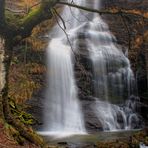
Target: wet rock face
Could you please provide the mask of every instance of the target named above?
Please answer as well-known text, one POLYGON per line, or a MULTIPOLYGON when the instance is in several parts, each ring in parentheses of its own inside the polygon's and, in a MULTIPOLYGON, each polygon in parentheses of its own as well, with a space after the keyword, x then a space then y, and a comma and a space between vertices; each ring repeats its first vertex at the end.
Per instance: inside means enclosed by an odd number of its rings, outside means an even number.
POLYGON ((34 95, 31 99, 26 102, 26 105, 28 105, 27 109, 26 107, 26 112, 27 112, 33 115, 37 121, 37 122, 33 127, 38 130, 40 131, 41 128, 42 130, 44 126, 43 123, 43 117, 44 119, 43 115, 44 109, 45 93, 45 88, 41 88, 41 89, 34 93, 34 95))
MULTIPOLYGON (((89 35, 88 35, 86 30, 82 31, 77 33, 77 38, 79 38, 73 41, 76 41, 78 45, 77 44, 77 49, 75 51, 75 63, 74 67, 75 69, 75 75, 76 81, 79 91, 78 90, 80 99, 81 98, 85 98, 83 97, 89 96, 93 94, 92 81, 92 62, 90 58, 88 48, 86 42, 87 38, 89 38, 89 35)), ((87 29, 87 23, 86 26, 85 25, 84 29, 87 29)))
POLYGON ((85 99, 84 97, 82 101, 81 99, 81 103, 84 116, 85 126, 88 132, 88 133, 92 133, 100 131, 104 130, 103 129, 102 125, 98 119, 98 118, 95 114, 93 109, 95 101, 95 98, 91 97, 85 97, 85 99))
POLYGON ((92 95, 93 94, 92 81, 92 71, 91 60, 87 57, 89 56, 85 56, 81 54, 80 54, 75 64, 75 76, 77 85, 79 90, 78 93, 79 91, 79 96, 80 98, 84 98, 89 95, 92 95))
MULTIPOLYGON (((123 46, 121 47, 124 53, 128 50, 128 56, 130 60, 132 68, 137 78, 138 87, 138 91, 142 102, 144 99, 140 95, 147 91, 147 83, 146 56, 146 50, 148 49, 148 45, 145 45, 145 44, 142 37, 145 31, 148 30, 148 23, 146 20, 142 20, 141 17, 130 15, 126 15, 124 21, 121 17, 121 16, 107 15, 102 15, 102 16, 105 21, 109 26, 110 30, 117 39, 117 46, 123 46), (128 27, 128 31, 127 27, 125 26, 125 22, 128 27), (128 32, 129 29, 130 32, 128 32), (130 43, 130 48, 129 46, 130 43)), ((80 51, 84 51, 86 52, 81 52, 79 56, 80 60, 84 69, 87 73, 88 74, 80 73, 80 68, 79 70, 77 63, 75 66, 78 71, 76 73, 77 84, 79 88, 79 95, 81 100, 83 100, 82 103, 83 108, 84 112, 84 116, 86 125, 86 128, 91 131, 96 131, 96 129, 102 129, 101 125, 97 119, 94 115, 92 109, 91 111, 90 104, 94 101, 90 101, 87 96, 92 95, 93 95, 93 93, 92 82, 90 81, 92 78, 91 62, 88 58, 87 54, 88 54, 85 48, 85 44, 81 44, 82 42, 81 41, 80 51), (83 54, 82 53, 85 53, 85 55, 83 54)), ((143 11, 147 11, 148 7, 148 1, 146 0, 104 0, 103 3, 103 7, 108 8, 119 8, 143 11)), ((147 104, 146 106, 141 104, 139 108, 142 112, 142 116, 146 119, 147 119, 147 115, 146 117, 145 114, 147 110, 147 104)), ((79 35, 79 36, 81 40, 86 37, 82 34, 79 35)), ((123 121, 122 120, 119 115, 118 121, 119 120, 123 121)))

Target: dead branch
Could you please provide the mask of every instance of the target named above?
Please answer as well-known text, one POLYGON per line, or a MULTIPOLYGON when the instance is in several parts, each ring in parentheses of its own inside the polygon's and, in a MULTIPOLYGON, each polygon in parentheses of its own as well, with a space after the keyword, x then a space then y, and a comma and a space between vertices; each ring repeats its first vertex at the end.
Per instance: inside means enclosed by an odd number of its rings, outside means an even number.
POLYGON ((131 13, 129 9, 129 11, 127 10, 120 10, 122 9, 118 10, 118 9, 113 11, 111 10, 101 10, 90 8, 83 6, 78 5, 71 3, 59 1, 59 2, 56 3, 60 4, 65 5, 76 8, 86 11, 95 13, 99 13, 100 15, 105 14, 119 15, 122 14, 133 15, 147 19, 148 19, 148 17, 144 16, 144 15, 132 12, 131 13))
POLYGON ((63 24, 64 30, 66 29, 66 25, 64 20, 61 16, 56 10, 57 9, 53 8, 54 11, 57 16, 59 17, 63 24))

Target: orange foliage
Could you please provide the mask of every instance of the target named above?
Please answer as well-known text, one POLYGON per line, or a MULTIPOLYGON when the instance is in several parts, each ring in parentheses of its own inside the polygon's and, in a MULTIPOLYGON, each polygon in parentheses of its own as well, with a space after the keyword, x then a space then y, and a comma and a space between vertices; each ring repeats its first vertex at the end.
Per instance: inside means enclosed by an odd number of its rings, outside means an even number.
POLYGON ((145 44, 148 44, 148 32, 147 30, 144 34, 144 40, 145 44))
POLYGON ((31 63, 31 64, 27 66, 31 68, 27 68, 29 69, 29 73, 32 74, 44 74, 46 71, 46 67, 40 64, 35 63, 31 63))
POLYGON ((140 36, 137 36, 134 42, 134 48, 140 48, 140 47, 143 42, 143 37, 139 35, 140 36))
POLYGON ((22 103, 28 99, 31 98, 34 90, 40 87, 39 84, 34 81, 33 80, 31 76, 28 72, 27 66, 23 67, 25 66, 22 64, 19 64, 11 66, 10 71, 11 71, 9 77, 9 85, 10 89, 9 93, 9 97, 15 100, 17 104, 18 103, 22 103))

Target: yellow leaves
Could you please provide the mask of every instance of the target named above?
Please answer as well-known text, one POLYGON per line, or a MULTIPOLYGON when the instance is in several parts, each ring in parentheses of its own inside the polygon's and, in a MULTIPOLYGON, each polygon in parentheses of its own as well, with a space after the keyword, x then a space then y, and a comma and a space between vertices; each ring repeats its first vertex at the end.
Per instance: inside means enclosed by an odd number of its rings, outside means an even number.
POLYGON ((20 82, 16 82, 14 85, 14 82, 12 86, 11 84, 10 87, 9 97, 14 99, 15 101, 16 99, 16 103, 22 103, 26 100, 31 98, 34 90, 35 89, 39 87, 35 84, 35 82, 27 80, 25 81, 26 80, 22 81, 20 84, 20 82))
POLYGON ((27 6, 30 7, 37 3, 38 2, 40 1, 38 0, 18 0, 20 1, 16 0, 6 0, 6 5, 10 5, 10 3, 12 7, 13 5, 13 7, 23 9, 21 8, 26 9, 27 6))
POLYGON ((134 46, 135 50, 136 48, 140 48, 141 44, 142 46, 143 41, 143 37, 139 35, 139 36, 136 37, 134 42, 134 46))
MULTIPOLYGON (((142 44, 148 44, 148 31, 147 31, 143 34, 145 35, 140 35, 136 36, 136 37, 133 41, 133 46, 134 44, 133 48, 136 49, 140 48, 142 44)), ((136 52, 136 54, 137 54, 137 53, 136 52)))
POLYGON ((119 11, 118 8, 114 7, 111 8, 107 11, 109 11, 113 13, 115 13, 119 11))
MULTIPOLYGON (((41 85, 39 82, 42 82, 39 79, 37 75, 41 75, 45 73, 47 68, 43 65, 38 63, 42 60, 43 56, 42 51, 43 53, 47 45, 47 43, 43 36, 48 34, 49 30, 54 26, 55 22, 55 20, 51 19, 53 20, 48 20, 40 24, 33 29, 31 36, 24 40, 20 46, 24 46, 24 43, 28 44, 27 45, 27 49, 23 50, 27 53, 17 51, 17 52, 14 53, 12 62, 10 70, 9 81, 10 90, 9 93, 9 97, 14 99, 17 103, 22 103, 31 98, 34 91, 38 89, 41 85), (23 57, 27 56, 26 57, 26 58, 23 57)), ((11 3, 13 3, 17 5, 18 6, 23 7, 26 11, 26 8, 31 6, 38 2, 40 0, 22 0, 18 1, 16 0, 12 0, 11 3)), ((59 8, 59 11, 63 10, 59 8)))
POLYGON ((24 4, 29 7, 31 7, 32 6, 38 2, 40 1, 38 0, 23 0, 23 4, 24 4))
MULTIPOLYGON (((31 66, 32 68, 29 69, 29 73, 34 74, 44 74, 46 71, 46 67, 43 65, 35 63, 32 63, 31 66)), ((29 66, 29 65, 28 64, 28 66, 29 66)))
POLYGON ((32 31, 32 35, 25 40, 31 45, 33 51, 42 51, 46 48, 47 44, 47 42, 44 37, 44 35, 47 35, 50 29, 51 29, 55 22, 54 23, 53 19, 46 21, 35 27, 32 31))
MULTIPOLYGON (((125 10, 126 13, 128 13, 140 15, 146 18, 148 18, 148 12, 144 12, 146 11, 131 9, 133 10, 125 10)), ((124 11, 123 10, 123 12, 124 12, 124 11)))
POLYGON ((144 17, 148 18, 148 12, 146 12, 142 15, 144 15, 144 17))
MULTIPOLYGON (((135 9, 131 9, 127 10, 126 9, 122 9, 120 10, 124 13, 128 13, 126 14, 130 13, 128 14, 133 14, 142 16, 146 18, 148 18, 148 11, 139 10, 135 9)), ((115 13, 120 11, 118 7, 113 7, 109 9, 110 12, 115 13)))
POLYGON ((147 45, 148 43, 148 32, 147 30, 144 34, 144 41, 147 45))
POLYGON ((30 99, 31 98, 34 91, 34 90, 39 88, 41 86, 35 82, 27 72, 28 68, 23 66, 25 65, 21 65, 19 64, 18 66, 14 65, 16 66, 11 66, 11 72, 9 78, 9 85, 10 89, 9 93, 9 97, 14 99, 16 102, 17 103, 22 103, 28 99, 30 99))
POLYGON ((47 43, 46 42, 36 38, 31 38, 31 37, 27 39, 28 43, 30 43, 32 47, 32 50, 35 51, 41 51, 45 49, 47 45, 47 43))
POLYGON ((34 28, 32 32, 32 35, 30 36, 36 36, 42 34, 48 34, 48 33, 53 26, 54 26, 55 22, 53 19, 51 19, 46 21, 45 21, 39 25, 34 28))

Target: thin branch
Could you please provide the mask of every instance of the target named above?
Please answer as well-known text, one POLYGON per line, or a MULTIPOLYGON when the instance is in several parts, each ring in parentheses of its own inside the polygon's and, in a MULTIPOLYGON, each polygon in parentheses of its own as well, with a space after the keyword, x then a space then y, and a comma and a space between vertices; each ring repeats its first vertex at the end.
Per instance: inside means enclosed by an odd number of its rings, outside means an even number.
POLYGON ((101 10, 90 8, 83 6, 78 5, 71 3, 59 1, 59 2, 56 3, 60 4, 65 5, 76 8, 86 11, 95 13, 99 13, 101 16, 101 14, 105 14, 120 15, 122 13, 126 14, 131 15, 139 16, 143 18, 148 19, 148 17, 144 16, 144 15, 132 12, 129 11, 131 10, 118 10, 114 11, 110 10, 101 10))
POLYGON ((113 12, 108 11, 104 11, 96 9, 94 9, 82 6, 76 4, 65 2, 60 1, 57 3, 64 5, 68 5, 68 6, 76 8, 87 11, 101 14, 104 13, 108 14, 112 14, 113 12))
MULTIPOLYGON (((83 74, 82 77, 86 76, 87 81, 89 79, 88 76, 87 72, 84 67, 79 61, 79 58, 77 54, 77 57, 72 46, 71 42, 67 33, 65 29, 67 28, 65 27, 63 28, 60 24, 56 15, 58 14, 55 12, 55 9, 53 9, 53 14, 55 17, 55 19, 58 25, 62 30, 65 34, 68 42, 72 51, 74 55, 74 57, 78 67, 82 73, 83 74)), ((65 22, 64 25, 62 26, 65 26, 65 22)), ((63 19, 62 20, 63 22, 63 19)))
MULTIPOLYGON (((78 19, 75 15, 74 17, 74 13, 72 11, 71 7, 69 7, 71 14, 78 22, 86 22, 82 20, 79 20, 79 17, 78 19)), ((89 18, 86 16, 80 11, 81 15, 83 15, 89 22, 89 18)))
MULTIPOLYGON (((52 15, 50 9, 50 5, 52 4, 48 3, 47 3, 44 1, 43 0, 40 6, 41 7, 35 8, 37 9, 33 9, 21 20, 21 24, 18 27, 17 31, 17 35, 21 36, 22 37, 18 40, 15 41, 18 42, 19 40, 23 40, 22 39, 27 37, 30 36, 31 33, 33 28, 39 24, 44 21, 52 18, 52 15), (32 13, 35 15, 30 15, 32 13)), ((55 5, 51 6, 54 7, 54 6, 55 5)))
POLYGON ((39 2, 31 6, 29 9, 33 9, 32 8, 37 6, 41 4, 41 1, 39 1, 39 2))
POLYGON ((65 22, 61 16, 56 10, 54 7, 53 10, 58 17, 59 17, 62 22, 64 29, 66 29, 66 25, 65 22))
POLYGON ((74 51, 71 43, 67 33, 65 29, 61 26, 59 22, 55 12, 53 10, 53 14, 55 17, 55 19, 58 25, 62 30, 65 34, 68 42, 74 55, 75 55, 75 52, 74 51))
MULTIPOLYGON (((75 17, 72 11, 71 7, 69 7, 70 10, 73 17, 79 22, 85 22, 83 21, 82 21, 75 17)), ((81 15, 83 15, 89 22, 90 19, 84 14, 82 14, 84 13, 80 11, 81 15)), ((74 1, 72 0, 71 3, 75 5, 74 1)))

